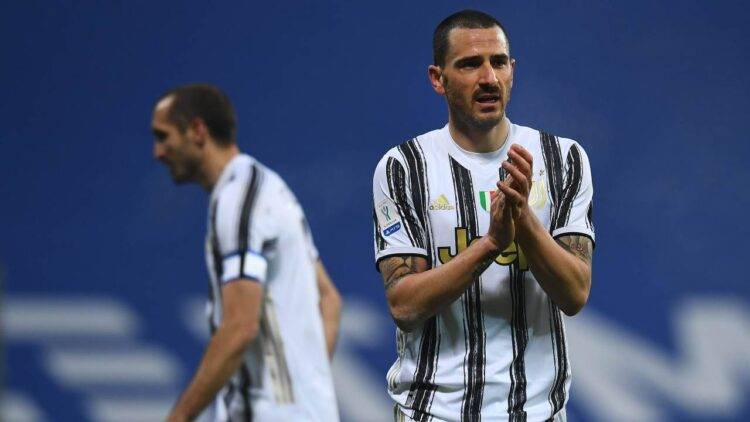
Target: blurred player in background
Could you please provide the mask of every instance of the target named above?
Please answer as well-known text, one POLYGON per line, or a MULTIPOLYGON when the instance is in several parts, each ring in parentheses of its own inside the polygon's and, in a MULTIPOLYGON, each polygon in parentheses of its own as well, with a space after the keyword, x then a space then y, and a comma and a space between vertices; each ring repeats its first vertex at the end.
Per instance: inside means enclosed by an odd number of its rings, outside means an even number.
POLYGON ((571 373, 561 312, 574 316, 586 303, 590 289, 594 230, 591 218, 593 189, 588 159, 579 143, 511 123, 504 113, 510 98, 515 60, 511 58, 509 40, 501 24, 491 16, 477 11, 463 11, 450 16, 437 26, 433 40, 434 64, 427 69, 432 88, 446 99, 449 111, 448 124, 391 149, 380 161, 374 174, 375 252, 391 313, 397 325, 397 359, 387 375, 389 393, 395 402, 395 420, 496 421, 523 421, 564 420, 571 373))
POLYGON ((215 87, 207 85, 188 85, 169 91, 159 99, 153 112, 154 157, 168 167, 175 183, 198 183, 210 194, 206 243, 206 258, 210 276, 208 316, 212 336, 197 370, 169 416, 170 421, 193 420, 215 398, 215 420, 304 421, 337 421, 338 416, 329 360, 332 356, 338 329, 341 299, 319 259, 303 211, 295 197, 281 177, 252 157, 239 151, 235 138, 235 113, 227 96, 215 87))

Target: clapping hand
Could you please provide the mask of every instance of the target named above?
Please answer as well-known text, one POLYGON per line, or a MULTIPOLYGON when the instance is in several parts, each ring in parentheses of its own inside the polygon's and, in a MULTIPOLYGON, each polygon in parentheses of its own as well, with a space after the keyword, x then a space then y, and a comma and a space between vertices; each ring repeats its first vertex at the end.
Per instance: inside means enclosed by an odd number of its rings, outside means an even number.
POLYGON ((506 171, 508 176, 497 184, 499 190, 506 198, 507 205, 511 210, 513 220, 517 223, 526 218, 530 211, 528 205, 528 200, 532 184, 533 157, 526 149, 517 144, 513 144, 508 152, 509 160, 502 163, 502 168, 506 171))

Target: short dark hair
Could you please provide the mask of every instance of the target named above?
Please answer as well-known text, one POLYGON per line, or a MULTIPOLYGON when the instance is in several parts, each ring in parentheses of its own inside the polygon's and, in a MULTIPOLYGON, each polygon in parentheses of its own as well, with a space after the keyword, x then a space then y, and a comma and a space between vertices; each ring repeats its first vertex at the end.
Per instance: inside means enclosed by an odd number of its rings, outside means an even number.
POLYGON ((444 66, 449 47, 449 35, 451 30, 456 28, 479 29, 491 28, 496 26, 500 28, 504 35, 508 43, 508 48, 510 52, 510 43, 508 33, 499 21, 490 15, 479 11, 466 9, 455 13, 449 16, 439 23, 434 32, 433 37, 433 56, 434 64, 438 66, 444 66))
POLYGON ((173 98, 168 114, 169 120, 177 126, 181 132, 185 131, 192 120, 200 117, 206 125, 210 134, 219 145, 228 145, 236 142, 236 118, 234 109, 227 95, 217 87, 209 84, 188 84, 171 89, 162 95, 159 101, 169 97, 173 98))

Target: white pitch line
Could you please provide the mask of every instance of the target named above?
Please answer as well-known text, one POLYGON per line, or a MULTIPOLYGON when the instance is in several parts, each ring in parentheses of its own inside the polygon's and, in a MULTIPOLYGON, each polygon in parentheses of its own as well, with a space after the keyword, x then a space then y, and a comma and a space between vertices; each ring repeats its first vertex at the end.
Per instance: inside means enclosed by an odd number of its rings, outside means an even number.
POLYGON ((71 386, 106 385, 154 385, 159 386, 172 385, 179 380, 180 372, 180 365, 176 359, 161 349, 149 347, 110 349, 103 349, 81 346, 81 349, 68 349, 56 348, 49 351, 44 362, 48 369, 58 381, 71 386))
POLYGON ((6 341, 32 341, 36 342, 75 337, 122 338, 134 336, 138 324, 136 315, 120 302, 109 298, 87 297, 52 299, 47 296, 10 296, 3 298, 0 316, 0 322, 6 341))
POLYGON ((42 410, 28 397, 16 391, 4 391, 2 394, 2 400, 0 400, 0 420, 10 422, 41 422, 47 420, 43 415, 42 410))
POLYGON ((142 422, 159 421, 163 421, 174 403, 175 397, 165 397, 157 399, 118 399, 102 398, 90 400, 87 404, 87 410, 91 420, 106 422, 130 422, 137 421, 142 422))

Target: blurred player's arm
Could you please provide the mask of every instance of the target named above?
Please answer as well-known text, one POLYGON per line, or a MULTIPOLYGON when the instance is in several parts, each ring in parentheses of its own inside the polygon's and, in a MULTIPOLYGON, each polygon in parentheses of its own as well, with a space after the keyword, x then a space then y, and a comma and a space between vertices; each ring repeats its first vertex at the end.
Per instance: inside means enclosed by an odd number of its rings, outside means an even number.
POLYGON ((553 301, 565 314, 572 316, 579 312, 588 300, 591 284, 593 243, 589 237, 577 234, 563 235, 554 240, 549 232, 530 209, 528 203, 528 198, 532 182, 532 156, 528 151, 517 145, 512 145, 509 154, 512 162, 504 162, 503 167, 508 173, 512 182, 498 185, 499 189, 507 196, 513 210, 513 217, 516 228, 516 239, 524 253, 530 269, 541 286, 553 301))
POLYGON ((263 294, 261 283, 248 279, 239 279, 223 286, 222 290, 223 314, 221 323, 211 339, 199 366, 190 383, 177 402, 168 419, 171 422, 194 420, 208 404, 213 400, 217 393, 240 367, 245 350, 258 334, 260 311, 263 294))
POLYGON ((448 262, 436 268, 427 269, 428 263, 424 257, 413 255, 392 256, 382 259, 378 264, 382 276, 391 314, 399 328, 408 332, 420 326, 428 319, 460 297, 466 289, 494 260, 513 240, 514 230, 510 207, 505 207, 505 196, 500 193, 493 198, 491 205, 491 223, 487 235, 474 242, 467 248, 448 262))
POLYGON ((321 260, 318 260, 316 264, 316 276, 320 299, 319 305, 323 323, 326 342, 329 358, 333 357, 339 329, 342 300, 340 295, 327 272, 321 260))

